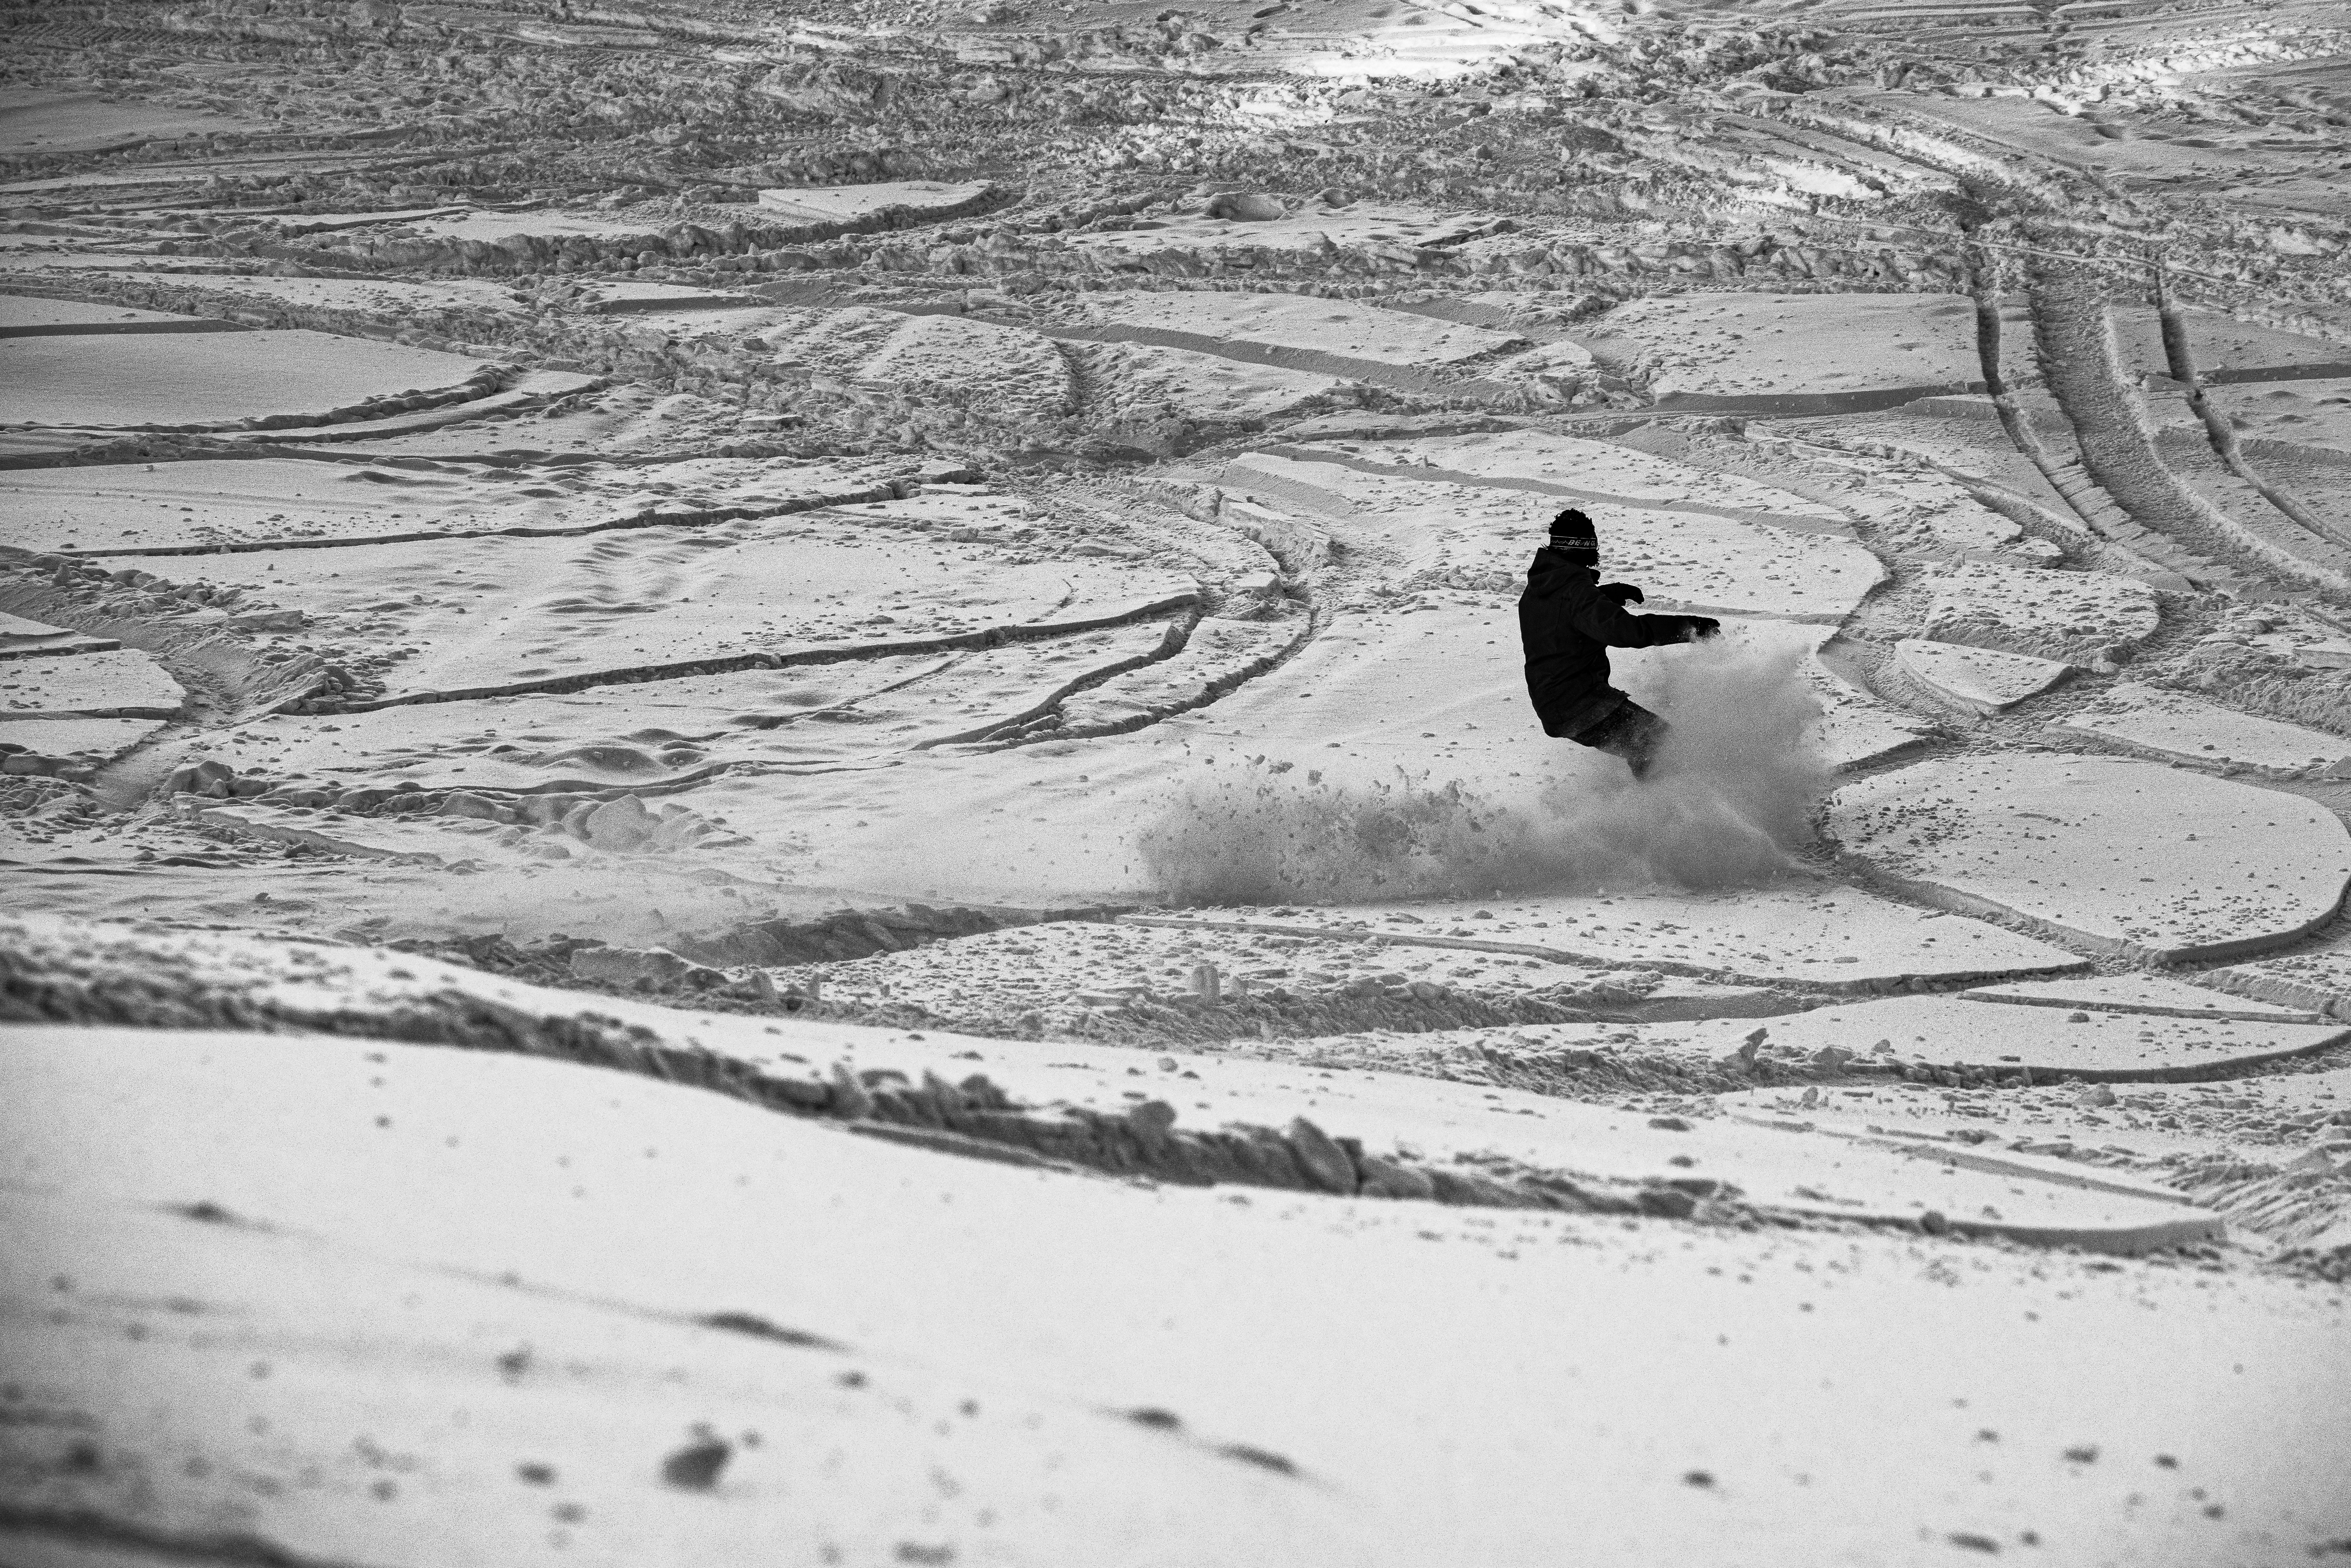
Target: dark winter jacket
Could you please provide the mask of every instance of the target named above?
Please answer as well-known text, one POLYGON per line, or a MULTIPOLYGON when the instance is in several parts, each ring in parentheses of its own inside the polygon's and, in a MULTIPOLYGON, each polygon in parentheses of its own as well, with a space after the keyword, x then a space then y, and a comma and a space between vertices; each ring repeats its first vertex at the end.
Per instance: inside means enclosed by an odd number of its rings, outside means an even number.
POLYGON ((1633 614, 1601 591, 1594 569, 1566 552, 1547 547, 1536 553, 1518 607, 1529 695, 1548 736, 1570 737, 1606 716, 1625 696, 1610 686, 1609 647, 1635 648, 1686 642, 1696 628, 1695 617, 1633 614))

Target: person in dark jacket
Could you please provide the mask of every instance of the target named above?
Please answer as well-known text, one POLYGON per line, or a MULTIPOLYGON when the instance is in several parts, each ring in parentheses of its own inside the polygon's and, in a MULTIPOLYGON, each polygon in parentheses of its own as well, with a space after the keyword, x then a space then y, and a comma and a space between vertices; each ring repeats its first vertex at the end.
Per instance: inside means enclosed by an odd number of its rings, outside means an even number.
POLYGON ((1646 776, 1668 726, 1610 685, 1609 647, 1644 647, 1696 641, 1719 633, 1719 622, 1711 617, 1629 613, 1623 605, 1644 601, 1641 589, 1629 583, 1597 581, 1598 547, 1593 522, 1580 509, 1561 511, 1551 524, 1548 543, 1535 554, 1518 608, 1529 694, 1546 734, 1616 755, 1627 761, 1636 779, 1646 776))

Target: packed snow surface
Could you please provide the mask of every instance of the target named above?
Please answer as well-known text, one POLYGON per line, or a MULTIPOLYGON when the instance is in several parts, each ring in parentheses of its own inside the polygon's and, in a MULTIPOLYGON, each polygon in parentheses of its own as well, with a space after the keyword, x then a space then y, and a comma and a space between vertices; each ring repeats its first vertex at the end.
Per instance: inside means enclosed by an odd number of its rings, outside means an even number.
POLYGON ((14 18, 0 114, 0 1562, 932 1563, 2304 1563, 2351 1551, 2342 1343, 2351 1261, 2351 108, 2340 5, 2029 7, 1313 4, 465 6, 318 0, 159 12, 54 0, 14 18), (1609 749, 1544 733, 1520 643, 1565 601, 1520 599, 1552 528, 1598 543, 1591 608, 1582 714, 1624 699, 1609 749))

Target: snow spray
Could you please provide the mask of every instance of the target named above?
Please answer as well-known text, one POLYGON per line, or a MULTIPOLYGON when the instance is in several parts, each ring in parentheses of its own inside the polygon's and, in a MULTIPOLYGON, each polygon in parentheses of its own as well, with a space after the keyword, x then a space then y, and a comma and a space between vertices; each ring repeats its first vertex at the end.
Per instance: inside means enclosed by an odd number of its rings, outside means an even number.
POLYGON ((1766 884, 1791 873, 1832 777, 1815 729, 1823 709, 1799 674, 1802 647, 1758 645, 1731 630, 1722 637, 1671 653, 1635 695, 1671 725, 1648 779, 1636 782, 1621 760, 1558 740, 1570 776, 1520 788, 1512 780, 1434 781, 1426 774, 1364 786, 1325 784, 1284 764, 1260 765, 1194 782, 1141 836, 1140 848, 1155 888, 1177 903, 1202 904, 1322 903, 1660 886, 1696 891, 1766 884))

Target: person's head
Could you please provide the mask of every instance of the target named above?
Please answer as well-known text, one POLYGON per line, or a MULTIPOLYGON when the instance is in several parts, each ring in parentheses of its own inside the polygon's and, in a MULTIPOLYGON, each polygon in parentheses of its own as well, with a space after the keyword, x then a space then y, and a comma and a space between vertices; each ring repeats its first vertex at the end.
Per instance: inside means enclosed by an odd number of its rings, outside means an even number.
POLYGON ((1595 528, 1591 518, 1582 510, 1571 508, 1559 512, 1550 524, 1548 543, 1550 548, 1562 552, 1582 564, 1597 568, 1598 549, 1595 528))

